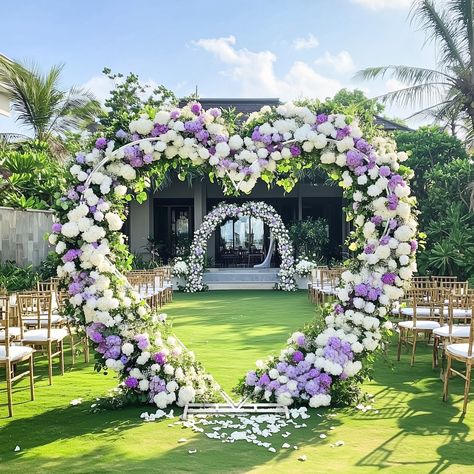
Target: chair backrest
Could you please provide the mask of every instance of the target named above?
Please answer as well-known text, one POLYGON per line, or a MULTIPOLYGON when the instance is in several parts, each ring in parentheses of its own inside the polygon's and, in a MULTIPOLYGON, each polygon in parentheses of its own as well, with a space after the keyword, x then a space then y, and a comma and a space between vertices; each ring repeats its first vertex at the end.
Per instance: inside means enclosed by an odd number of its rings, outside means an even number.
POLYGON ((433 288, 438 286, 438 283, 435 281, 433 281, 428 278, 413 277, 411 283, 412 288, 427 289, 433 288))
POLYGON ((417 310, 420 308, 430 308, 430 314, 428 315, 423 314, 422 319, 433 319, 435 316, 435 312, 438 305, 439 296, 437 287, 412 287, 406 291, 405 302, 413 307, 413 314, 412 318, 415 325, 417 318, 417 310))
POLYGON ((446 281, 442 283, 443 288, 445 288, 451 292, 458 293, 463 293, 467 294, 468 292, 468 281, 446 281))
POLYGON ((441 287, 444 283, 449 282, 453 282, 457 281, 457 276, 445 276, 441 275, 437 276, 432 275, 431 278, 432 281, 436 281, 441 287))
MULTIPOLYGON (((468 357, 471 357, 473 353, 474 333, 474 317, 471 317, 470 326, 470 331, 468 349, 468 357)), ((470 307, 471 311, 471 315, 474 316, 474 299, 471 299, 471 305, 470 307)))
POLYGON ((466 324, 468 320, 472 319, 472 314, 469 313, 471 307, 474 301, 474 297, 464 293, 460 293, 450 292, 448 295, 448 316, 449 332, 451 335, 453 325, 461 320, 466 324))
POLYGON ((10 334, 9 335, 10 317, 10 309, 9 296, 3 295, 0 298, 0 328, 4 333, 5 352, 5 356, 8 360, 9 356, 10 334))
POLYGON ((32 292, 30 293, 22 293, 18 294, 17 301, 21 324, 20 327, 24 327, 25 323, 31 324, 30 321, 34 321, 33 325, 37 326, 37 328, 41 328, 45 323, 47 329, 48 339, 51 335, 51 327, 52 323, 51 319, 52 313, 52 292, 32 292))

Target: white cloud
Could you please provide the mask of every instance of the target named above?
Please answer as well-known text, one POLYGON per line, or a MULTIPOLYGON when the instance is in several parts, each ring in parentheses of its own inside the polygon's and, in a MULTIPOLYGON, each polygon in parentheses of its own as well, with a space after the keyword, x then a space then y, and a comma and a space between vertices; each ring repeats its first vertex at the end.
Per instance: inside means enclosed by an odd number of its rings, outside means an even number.
POLYGON ((294 62, 286 73, 280 77, 275 73, 274 65, 277 60, 276 55, 270 51, 253 52, 245 48, 239 49, 235 48, 236 40, 234 36, 220 38, 208 39, 201 39, 193 42, 194 45, 211 53, 229 67, 221 73, 239 84, 241 90, 231 94, 252 97, 278 97, 285 100, 301 96, 308 96, 322 98, 332 95, 344 86, 337 80, 320 75, 311 65, 301 61, 294 62))
POLYGON ((386 92, 392 92, 401 89, 408 87, 406 85, 400 81, 396 79, 390 79, 385 82, 386 92))
POLYGON ((331 66, 336 72, 341 73, 347 73, 351 72, 355 70, 355 66, 352 58, 349 52, 345 51, 342 51, 337 54, 333 55, 327 51, 323 57, 316 60, 314 64, 327 64, 331 66))
POLYGON ((351 2, 362 6, 372 10, 395 9, 405 9, 410 7, 412 3, 412 0, 351 0, 351 2))
POLYGON ((317 48, 316 47, 320 44, 318 40, 313 34, 309 33, 306 37, 302 37, 294 39, 293 41, 293 45, 296 50, 317 48))
POLYGON ((114 84, 113 80, 108 78, 104 75, 97 75, 99 76, 94 76, 85 83, 81 87, 93 93, 97 99, 103 104, 105 100, 109 95, 111 89, 113 88, 114 84))

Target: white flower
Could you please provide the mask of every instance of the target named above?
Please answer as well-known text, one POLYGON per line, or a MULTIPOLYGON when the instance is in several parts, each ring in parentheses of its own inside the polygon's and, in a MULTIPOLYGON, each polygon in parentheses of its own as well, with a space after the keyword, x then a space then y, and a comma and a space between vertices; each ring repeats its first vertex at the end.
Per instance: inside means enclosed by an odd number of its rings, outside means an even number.
POLYGON ((290 393, 288 392, 282 392, 284 393, 280 393, 277 397, 277 403, 281 405, 288 406, 292 404, 293 403, 293 399, 290 393))
POLYGON ((77 223, 75 222, 71 222, 71 221, 62 225, 61 232, 65 237, 71 238, 75 237, 80 233, 79 228, 77 223))
POLYGON ((134 349, 134 348, 133 344, 129 343, 124 343, 122 346, 122 353, 127 356, 129 356, 133 353, 134 349))
POLYGON ((63 254, 66 249, 66 245, 63 241, 59 241, 56 246, 55 249, 56 253, 60 255, 63 254))
POLYGON ((108 223, 109 229, 113 231, 122 229, 123 223, 123 222, 119 215, 115 213, 111 212, 107 212, 105 215, 105 219, 106 219, 108 223))
POLYGON ((322 406, 329 406, 331 401, 331 399, 330 395, 324 394, 319 394, 312 396, 309 401, 309 406, 313 408, 316 408, 322 406))
POLYGON ((224 142, 219 142, 215 147, 217 157, 218 156, 224 158, 228 156, 230 152, 230 148, 228 144, 224 142))
POLYGON ((153 128, 153 122, 143 115, 139 119, 135 120, 132 120, 129 125, 130 132, 134 133, 135 132, 139 133, 141 135, 148 135, 151 131, 153 128))
POLYGON ((149 387, 149 381, 146 379, 144 379, 139 381, 139 385, 138 386, 141 391, 148 391, 149 387))
POLYGON ((166 390, 169 392, 175 392, 178 388, 179 386, 174 380, 169 382, 166 385, 166 390))
POLYGON ((127 187, 123 185, 117 185, 114 189, 114 193, 118 196, 124 196, 127 192, 127 187))
POLYGON ((243 146, 243 139, 238 135, 234 135, 230 137, 229 140, 228 144, 231 150, 238 150, 242 148, 243 146))
MULTIPOLYGON (((105 237, 106 233, 104 229, 98 226, 94 225, 92 225, 87 231, 82 234, 82 236, 85 241, 90 243, 99 241, 100 240, 105 237)), ((64 225, 63 228, 64 230, 64 225)))
POLYGON ((185 387, 181 387, 178 393, 178 398, 177 405, 179 406, 183 406, 193 401, 195 397, 196 393, 193 387, 191 386, 183 386, 185 387))
POLYGON ((334 152, 324 152, 323 154, 322 152, 320 159, 321 163, 326 164, 327 164, 335 163, 336 159, 336 156, 334 152))
POLYGON ((273 368, 269 371, 269 373, 268 374, 271 379, 277 379, 279 376, 280 375, 277 369, 273 368))

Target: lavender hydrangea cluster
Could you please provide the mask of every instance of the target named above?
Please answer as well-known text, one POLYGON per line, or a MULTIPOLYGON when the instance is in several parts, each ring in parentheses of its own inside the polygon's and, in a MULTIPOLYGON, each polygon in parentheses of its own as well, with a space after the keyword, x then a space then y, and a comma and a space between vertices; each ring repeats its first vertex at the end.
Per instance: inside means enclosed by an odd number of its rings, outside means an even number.
POLYGON ((294 266, 293 247, 287 230, 280 216, 272 206, 263 202, 246 202, 241 205, 229 203, 221 203, 205 216, 201 225, 195 232, 190 249, 190 255, 186 263, 188 272, 186 276, 187 280, 185 291, 190 292, 202 291, 204 287, 202 280, 204 267, 205 251, 209 239, 218 226, 223 223, 226 219, 235 217, 250 216, 260 219, 269 226, 271 232, 277 243, 281 259, 279 274, 279 289, 286 291, 294 291, 296 287, 294 277, 295 270, 294 266))
MULTIPOLYGON (((144 397, 162 407, 172 403, 183 404, 207 396, 215 385, 173 338, 163 336, 163 321, 156 321, 145 304, 120 275, 121 262, 126 261, 125 241, 121 233, 127 195, 136 183, 147 183, 147 174, 152 165, 155 176, 164 175, 171 165, 182 178, 197 168, 221 184, 225 192, 248 194, 259 180, 283 186, 288 192, 297 181, 299 169, 318 165, 342 186, 345 199, 352 203, 346 214, 354 229, 349 247, 355 256, 342 274, 336 302, 325 310, 325 327, 318 335, 304 334, 305 342, 292 340, 279 358, 269 360, 248 377, 247 393, 289 404, 295 401, 307 401, 313 406, 330 404, 330 390, 342 379, 353 377, 360 372, 368 354, 377 349, 386 329, 390 327, 389 316, 393 303, 401 297, 416 268, 417 229, 409 183, 412 172, 399 164, 408 156, 397 151, 393 139, 378 137, 369 142, 364 139, 357 122, 340 114, 328 114, 290 103, 252 113, 242 125, 243 135, 227 124, 219 109, 204 110, 199 103, 194 102, 182 108, 150 111, 130 122, 128 130, 117 130, 116 137, 126 144, 117 148, 113 141, 100 136, 89 153, 78 153, 69 165, 69 188, 56 207, 57 220, 48 239, 61 259, 56 270, 69 294, 68 316, 87 334, 96 353, 97 365, 118 372, 124 392, 144 397)), ((239 206, 215 209, 198 230, 188 265, 188 291, 201 290, 202 263, 208 237, 223 218, 247 214, 262 218, 271 227, 278 242, 281 256, 280 285, 282 289, 294 289, 294 266, 291 244, 279 217, 270 206, 248 202, 247 207, 239 206)))

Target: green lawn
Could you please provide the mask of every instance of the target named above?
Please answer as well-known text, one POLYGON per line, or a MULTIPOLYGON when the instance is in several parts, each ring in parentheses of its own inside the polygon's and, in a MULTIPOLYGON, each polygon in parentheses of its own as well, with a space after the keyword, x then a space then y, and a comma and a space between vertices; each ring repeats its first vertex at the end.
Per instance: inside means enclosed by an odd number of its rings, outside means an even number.
MULTIPOLYGON (((462 390, 460 381, 452 381, 452 396, 449 403, 442 403, 440 375, 431 369, 430 350, 420 345, 417 366, 410 368, 406 354, 392 369, 382 359, 377 363, 374 380, 366 385, 367 391, 375 395, 374 410, 363 413, 350 408, 332 411, 337 415, 329 419, 327 410, 312 410, 307 429, 294 430, 287 442, 300 447, 298 451, 280 449, 274 454, 248 443, 223 444, 179 427, 168 428, 169 420, 144 424, 139 418, 141 407, 91 414, 87 411, 95 399, 115 384, 112 377, 94 373, 91 366, 80 363, 69 369, 65 376, 54 376, 54 386, 48 387, 43 364, 38 362, 37 400, 29 403, 25 382, 18 384, 15 396, 15 417, 7 418, 3 372, 0 388, 0 472, 104 472, 123 471, 173 473, 221 473, 264 472, 280 473, 357 472, 472 472, 474 463, 474 437, 469 428, 474 428, 474 399, 465 418, 460 413, 462 390), (72 408, 68 403, 74 398, 84 398, 83 404, 72 408), (329 446, 337 440, 343 440, 345 445, 336 449, 329 446), (296 459, 306 453, 307 461, 303 464, 296 459), (176 442, 184 436, 189 442, 182 444, 176 442), (197 454, 189 455, 188 449, 198 449, 197 454), (320 433, 327 433, 327 439, 319 439, 320 433), (21 447, 21 452, 13 452, 16 445, 21 447)), ((292 294, 253 291, 231 292, 224 291, 190 295, 177 294, 174 302, 166 307, 166 312, 173 319, 176 333, 226 389, 230 389, 244 372, 253 366, 255 360, 280 349, 290 333, 312 317, 315 309, 308 303, 304 291, 292 294)), ((286 441, 278 435, 270 439, 276 447, 286 441)))

